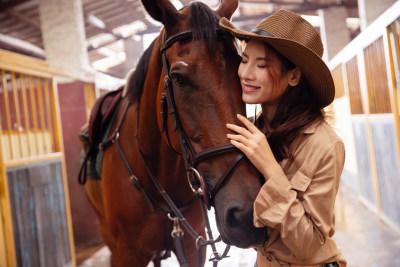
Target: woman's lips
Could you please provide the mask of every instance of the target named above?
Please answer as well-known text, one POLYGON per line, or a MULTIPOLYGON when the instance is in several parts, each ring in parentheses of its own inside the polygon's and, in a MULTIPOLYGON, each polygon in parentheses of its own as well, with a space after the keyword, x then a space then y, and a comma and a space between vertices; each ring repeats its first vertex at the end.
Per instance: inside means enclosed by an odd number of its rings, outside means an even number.
POLYGON ((243 92, 247 93, 251 93, 259 89, 261 87, 257 86, 254 86, 247 84, 242 83, 242 88, 243 92))

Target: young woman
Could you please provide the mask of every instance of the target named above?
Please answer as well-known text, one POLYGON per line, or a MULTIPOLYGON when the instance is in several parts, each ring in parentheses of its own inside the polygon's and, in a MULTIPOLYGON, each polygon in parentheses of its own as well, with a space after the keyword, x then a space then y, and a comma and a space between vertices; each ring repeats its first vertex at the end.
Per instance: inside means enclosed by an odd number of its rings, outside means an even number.
POLYGON ((335 230, 334 205, 345 158, 345 150, 343 142, 326 122, 323 109, 333 101, 335 93, 334 83, 329 70, 321 58, 323 53, 323 47, 320 36, 311 24, 295 13, 285 10, 281 10, 262 21, 256 28, 249 32, 238 29, 225 18, 220 21, 221 27, 240 39, 246 42, 238 72, 242 84, 243 101, 250 104, 261 104, 262 110, 254 124, 243 116, 237 115, 243 125, 228 124, 228 137, 233 145, 242 151, 266 179, 254 203, 254 223, 257 228, 267 226, 268 237, 263 246, 257 248, 257 267, 276 266, 346 266, 346 261, 332 238, 335 230))

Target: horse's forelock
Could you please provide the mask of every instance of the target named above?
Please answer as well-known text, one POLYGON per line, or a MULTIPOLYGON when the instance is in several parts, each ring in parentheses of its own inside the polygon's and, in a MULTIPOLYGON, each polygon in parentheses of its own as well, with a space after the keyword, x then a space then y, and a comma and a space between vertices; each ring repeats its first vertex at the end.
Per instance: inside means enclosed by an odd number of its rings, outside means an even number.
POLYGON ((219 26, 219 17, 210 7, 205 4, 201 2, 192 2, 189 6, 190 15, 189 16, 189 25, 192 30, 193 36, 193 41, 197 41, 208 42, 206 44, 211 52, 215 46, 217 41, 216 34, 216 30, 219 26), (214 27, 209 26, 214 24, 214 27))
MULTIPOLYGON (((201 2, 193 2, 188 6, 189 10, 189 25, 192 30, 193 36, 193 40, 196 41, 206 42, 206 46, 207 46, 210 54, 214 53, 217 41, 217 33, 216 31, 219 27, 219 16, 207 5, 201 2), (209 26, 214 24, 214 27, 209 26)), ((149 47, 145 50, 138 63, 134 72, 130 73, 127 78, 126 88, 124 89, 131 102, 141 98, 143 90, 144 84, 148 70, 150 57, 155 43, 155 39, 149 47)), ((225 33, 223 36, 226 44, 234 47, 233 36, 225 33)))

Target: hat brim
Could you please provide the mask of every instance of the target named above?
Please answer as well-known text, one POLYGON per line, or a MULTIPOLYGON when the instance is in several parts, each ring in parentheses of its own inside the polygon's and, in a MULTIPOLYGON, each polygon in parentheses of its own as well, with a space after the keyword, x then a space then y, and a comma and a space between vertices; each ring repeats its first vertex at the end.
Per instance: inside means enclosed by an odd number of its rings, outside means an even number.
POLYGON ((331 72, 325 63, 316 53, 304 46, 294 41, 276 37, 269 37, 246 31, 236 28, 230 21, 225 18, 222 18, 219 23, 221 27, 240 39, 256 39, 264 42, 270 45, 294 64, 299 67, 306 78, 310 86, 318 100, 321 108, 324 108, 333 102, 335 95, 335 88, 331 72))

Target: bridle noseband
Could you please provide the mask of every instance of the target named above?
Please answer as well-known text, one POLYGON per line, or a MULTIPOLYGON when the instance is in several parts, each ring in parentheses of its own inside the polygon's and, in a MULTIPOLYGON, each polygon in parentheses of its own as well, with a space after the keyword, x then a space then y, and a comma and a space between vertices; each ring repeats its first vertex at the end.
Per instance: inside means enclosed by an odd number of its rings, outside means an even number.
MULTIPOLYGON (((167 110, 172 118, 174 130, 178 132, 179 140, 186 168, 189 185, 195 194, 202 197, 208 209, 214 205, 215 196, 222 187, 229 179, 233 170, 243 158, 244 154, 230 143, 207 149, 197 153, 194 150, 190 142, 181 125, 175 103, 173 92, 173 87, 170 75, 169 65, 166 56, 166 50, 171 47, 174 43, 185 40, 192 39, 193 34, 191 30, 186 30, 172 36, 166 40, 165 30, 163 34, 162 44, 160 51, 162 55, 162 59, 165 76, 164 79, 164 91, 161 98, 162 112, 162 131, 166 133, 166 137, 169 145, 174 151, 176 151, 172 146, 168 133, 167 124, 167 110), (216 183, 210 193, 208 185, 203 177, 197 169, 198 163, 229 153, 239 153, 216 183)), ((221 33, 221 29, 216 29, 217 33, 221 33)))

